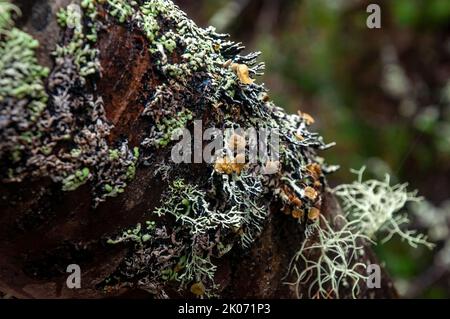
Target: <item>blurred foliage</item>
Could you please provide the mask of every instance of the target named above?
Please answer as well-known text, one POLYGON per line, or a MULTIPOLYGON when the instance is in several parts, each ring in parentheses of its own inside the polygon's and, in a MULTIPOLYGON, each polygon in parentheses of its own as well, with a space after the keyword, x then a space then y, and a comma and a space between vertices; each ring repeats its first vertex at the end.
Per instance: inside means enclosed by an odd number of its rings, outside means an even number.
MULTIPOLYGON (((366 164, 372 177, 382 178, 386 172, 393 175, 396 181, 408 182, 430 201, 437 204, 449 198, 450 178, 450 0, 401 0, 389 1, 329 0, 178 0, 179 4, 203 26, 213 22, 236 39, 243 41, 250 50, 260 50, 267 69, 266 74, 260 81, 266 82, 271 90, 271 96, 277 103, 292 112, 302 109, 316 117, 317 129, 329 141, 337 141, 337 146, 323 154, 329 163, 341 165, 342 169, 329 178, 332 185, 352 181, 354 177, 348 171, 366 164), (382 29, 368 29, 366 8, 369 3, 378 3, 381 7, 382 29)), ((400 290, 427 269, 433 260, 433 253, 426 250, 412 250, 402 243, 394 242, 376 247, 376 251, 399 283, 400 290)), ((448 271, 444 278, 422 292, 422 297, 450 297, 450 280, 448 271)))

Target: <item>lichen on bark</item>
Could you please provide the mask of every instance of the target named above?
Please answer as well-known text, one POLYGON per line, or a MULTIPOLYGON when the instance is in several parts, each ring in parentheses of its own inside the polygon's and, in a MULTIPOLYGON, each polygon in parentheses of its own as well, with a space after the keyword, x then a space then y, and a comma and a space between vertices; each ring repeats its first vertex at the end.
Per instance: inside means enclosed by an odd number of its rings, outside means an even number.
MULTIPOLYGON (((327 148, 320 137, 307 129, 313 119, 306 114, 288 115, 271 101, 264 86, 256 83, 253 78, 263 70, 263 64, 257 62, 258 52, 241 56, 242 46, 227 39, 225 35, 217 34, 213 28, 204 29, 197 27, 173 2, 156 0, 141 3, 134 1, 126 2, 108 1, 105 10, 119 22, 143 33, 148 41, 148 48, 161 84, 153 88, 143 113, 153 125, 141 145, 145 153, 144 160, 157 165, 152 155, 158 148, 172 146, 169 137, 178 128, 191 125, 195 119, 204 119, 207 112, 206 127, 226 127, 245 130, 249 128, 275 130, 280 131, 282 152, 279 162, 269 164, 260 159, 259 163, 238 165, 235 160, 239 154, 232 154, 224 159, 222 150, 216 151, 216 162, 208 165, 211 177, 203 181, 185 182, 182 175, 173 174, 168 178, 169 188, 164 192, 161 206, 148 214, 148 219, 157 224, 149 230, 141 227, 138 235, 149 240, 136 242, 132 236, 119 242, 132 242, 135 246, 129 257, 119 270, 108 282, 117 284, 136 283, 158 295, 166 295, 161 287, 173 285, 182 291, 199 285, 203 287, 201 295, 213 296, 220 292, 220 287, 213 281, 216 268, 213 261, 221 257, 232 249, 249 249, 264 227, 272 204, 279 201, 285 210, 306 227, 317 222, 317 214, 307 214, 311 211, 319 211, 324 181, 323 172, 328 169, 315 154, 315 150, 327 148), (281 170, 275 175, 264 175, 260 168, 265 165, 281 165, 281 170)), ((250 145, 244 145, 240 155, 248 155, 250 145)))
POLYGON ((7 81, 17 87, 4 85, 0 97, 2 117, 0 156, 3 165, 1 175, 3 182, 19 182, 29 177, 50 177, 53 181, 61 184, 64 191, 72 191, 89 181, 95 196, 93 206, 110 196, 115 196, 126 187, 128 179, 133 177, 132 171, 137 161, 136 152, 130 150, 126 141, 110 146, 107 141, 111 126, 105 116, 102 99, 90 86, 90 82, 95 82, 94 77, 100 75, 100 67, 95 43, 97 30, 96 7, 93 2, 82 1, 83 11, 77 6, 71 5, 57 15, 61 25, 66 31, 63 42, 53 51, 55 66, 46 80, 46 90, 43 82, 49 71, 43 67, 39 66, 33 51, 38 45, 37 41, 24 32, 14 28, 5 31, 5 37, 2 42, 2 76, 2 81, 7 81))
MULTIPOLYGON (((292 225, 301 238, 310 235, 319 225, 326 183, 325 174, 334 171, 316 153, 329 147, 318 134, 309 130, 314 118, 305 113, 288 114, 271 100, 264 85, 258 83, 257 76, 262 74, 265 65, 257 61, 258 53, 243 54, 244 47, 211 28, 201 29, 170 1, 158 0, 141 1, 83 0, 80 7, 73 3, 56 14, 61 27, 61 38, 53 54, 54 65, 49 75, 39 71, 32 83, 41 85, 40 92, 45 100, 31 96, 18 97, 8 93, 0 98, 2 121, 0 151, 2 184, 11 184, 49 178, 66 193, 77 192, 83 186, 92 192, 89 214, 96 215, 114 196, 118 200, 128 200, 127 185, 135 183, 131 192, 146 188, 151 181, 135 177, 144 171, 152 170, 151 179, 159 180, 150 193, 161 194, 156 205, 145 205, 138 222, 126 221, 100 233, 85 246, 98 245, 109 251, 119 247, 126 249, 126 254, 114 268, 96 280, 95 289, 109 295, 125 287, 137 287, 148 291, 157 297, 169 297, 178 294, 210 297, 221 296, 225 288, 216 278, 221 261, 235 252, 244 255, 251 251, 275 213, 292 225), (119 30, 131 38, 143 39, 143 43, 132 43, 139 48, 143 45, 145 63, 137 80, 139 87, 139 119, 134 119, 143 133, 133 137, 116 133, 118 125, 106 113, 114 102, 102 95, 109 70, 105 67, 104 39, 108 30, 119 30), (171 151, 176 143, 171 138, 177 130, 185 128, 192 131, 197 120, 202 120, 203 128, 233 129, 244 133, 225 134, 225 147, 216 150, 213 163, 175 164, 171 159, 171 151), (239 161, 249 156, 252 145, 245 133, 247 129, 278 131, 281 155, 275 162, 259 157, 255 162, 239 161), (16 107, 38 102, 43 102, 39 115, 32 122, 28 112, 15 113, 16 107), (265 169, 273 170, 274 174, 263 174, 265 169), (13 154, 17 145, 20 150, 19 156, 13 154), (227 146, 235 146, 236 151, 229 152, 227 146), (26 133, 27 139, 19 138, 26 133)), ((2 64, 0 72, 9 73, 14 64, 2 64)), ((2 45, 12 45, 6 36, 2 35, 2 45)), ((126 78, 128 70, 124 70, 119 79, 126 78)), ((43 72, 33 58, 33 65, 43 72)))

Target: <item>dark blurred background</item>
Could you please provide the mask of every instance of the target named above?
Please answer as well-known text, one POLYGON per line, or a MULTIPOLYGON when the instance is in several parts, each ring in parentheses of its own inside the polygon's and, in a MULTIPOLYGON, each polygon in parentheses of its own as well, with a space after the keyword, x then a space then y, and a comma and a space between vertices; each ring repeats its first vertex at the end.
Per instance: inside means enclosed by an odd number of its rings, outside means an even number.
POLYGON ((290 112, 301 110, 310 113, 316 120, 315 129, 321 133, 327 142, 336 141, 337 146, 323 154, 328 163, 341 165, 341 169, 329 178, 331 185, 351 182, 356 178, 348 170, 366 165, 369 177, 383 178, 388 172, 395 182, 407 182, 426 199, 422 204, 408 207, 414 226, 427 234, 438 244, 432 252, 424 248, 414 249, 397 240, 375 247, 379 256, 386 265, 395 279, 400 293, 405 297, 450 298, 450 54, 450 0, 406 0, 384 1, 342 0, 175 0, 201 26, 214 25, 219 31, 230 33, 233 40, 244 42, 248 51, 262 51, 261 60, 266 61, 266 75, 257 81, 266 83, 275 102, 290 112), (366 26, 367 6, 373 2, 381 6, 381 29, 370 29, 366 26))

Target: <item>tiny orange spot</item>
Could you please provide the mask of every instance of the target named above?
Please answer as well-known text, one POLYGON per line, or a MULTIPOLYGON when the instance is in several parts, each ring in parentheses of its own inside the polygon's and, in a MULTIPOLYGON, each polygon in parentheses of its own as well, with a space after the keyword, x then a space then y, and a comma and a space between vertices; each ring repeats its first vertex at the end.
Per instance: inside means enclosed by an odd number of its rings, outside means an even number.
POLYGON ((313 188, 309 186, 304 189, 304 193, 305 197, 306 197, 312 201, 314 201, 317 197, 317 191, 313 188))
POLYGON ((304 112, 298 111, 298 115, 305 121, 306 125, 309 125, 307 126, 314 124, 315 122, 314 118, 310 115, 309 114, 304 112))
POLYGON ((317 220, 319 218, 320 214, 320 210, 315 207, 313 207, 309 210, 308 215, 308 219, 313 220, 317 220))

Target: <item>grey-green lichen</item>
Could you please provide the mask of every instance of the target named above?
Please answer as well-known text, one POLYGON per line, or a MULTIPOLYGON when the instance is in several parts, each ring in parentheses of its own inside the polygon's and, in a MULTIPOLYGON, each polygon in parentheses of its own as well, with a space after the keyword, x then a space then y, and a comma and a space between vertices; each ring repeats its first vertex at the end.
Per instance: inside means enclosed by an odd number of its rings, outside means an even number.
POLYGON ((112 127, 106 118, 102 98, 94 92, 90 84, 101 72, 99 60, 99 50, 95 48, 98 30, 101 26, 98 18, 97 3, 93 0, 82 0, 80 6, 72 4, 58 13, 57 18, 61 27, 67 31, 62 43, 58 45, 53 53, 55 65, 50 75, 48 69, 40 66, 34 53, 39 43, 29 35, 14 27, 14 23, 10 14, 17 11, 14 6, 1 1, 1 22, 2 30, 0 48, 1 57, 0 72, 0 135, 2 142, 0 146, 0 156, 2 163, 1 179, 5 182, 19 182, 28 177, 49 177, 54 181, 60 183, 63 191, 73 191, 86 184, 94 191, 93 205, 97 205, 108 197, 114 197, 123 192, 129 181, 134 178, 139 154, 139 149, 130 150, 127 140, 122 141, 116 145, 109 145, 107 138, 112 127))
MULTIPOLYGON (((39 43, 28 34, 14 27, 13 14, 17 16, 20 12, 17 8, 8 2, 1 1, 0 6, 0 123, 0 135, 2 142, 0 146, 0 157, 5 160, 1 162, 16 164, 23 160, 25 149, 42 135, 36 131, 30 129, 41 115, 46 106, 48 98, 44 86, 44 81, 49 72, 48 69, 39 65, 35 55, 39 43)), ((11 179, 15 179, 15 170, 8 165, 2 164, 1 177, 11 179)))
POLYGON ((184 129, 189 121, 193 119, 191 110, 184 110, 179 112, 173 117, 164 117, 161 122, 156 125, 155 129, 152 133, 151 137, 147 139, 145 143, 149 143, 154 144, 157 148, 166 146, 170 143, 175 132, 180 129, 184 129))
POLYGON ((84 0, 82 3, 83 11, 77 5, 70 5, 65 9, 60 10, 57 15, 59 24, 63 28, 70 28, 73 34, 69 42, 57 47, 54 54, 57 58, 61 58, 69 56, 72 58, 77 69, 77 73, 83 78, 93 74, 97 73, 100 67, 98 59, 99 50, 92 47, 97 38, 97 32, 96 21, 97 11, 93 1, 84 0), (87 28, 88 32, 84 32, 86 27, 83 23, 82 20, 85 15, 89 20, 87 28))

